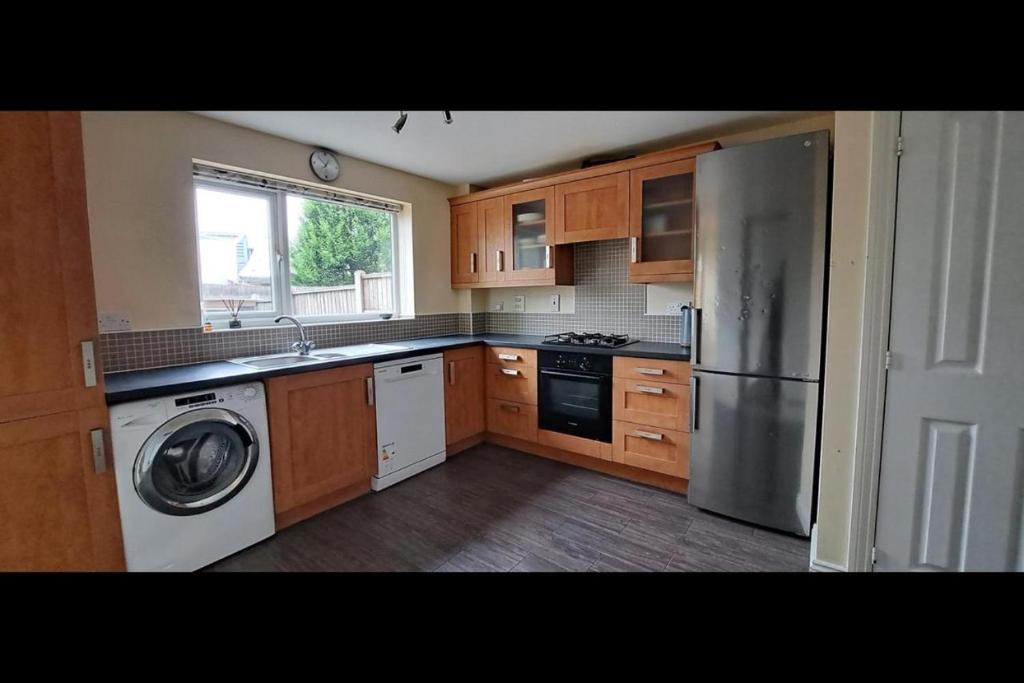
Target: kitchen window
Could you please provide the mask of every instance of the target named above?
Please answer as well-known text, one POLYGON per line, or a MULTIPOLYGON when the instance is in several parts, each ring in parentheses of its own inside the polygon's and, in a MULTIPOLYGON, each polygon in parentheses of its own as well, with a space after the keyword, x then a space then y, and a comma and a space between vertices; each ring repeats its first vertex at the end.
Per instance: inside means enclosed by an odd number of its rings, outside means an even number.
POLYGON ((323 322, 377 319, 382 314, 400 313, 397 231, 397 204, 196 164, 194 182, 202 319, 225 328, 235 316, 246 327, 270 324, 277 315, 290 314, 306 322, 323 322))

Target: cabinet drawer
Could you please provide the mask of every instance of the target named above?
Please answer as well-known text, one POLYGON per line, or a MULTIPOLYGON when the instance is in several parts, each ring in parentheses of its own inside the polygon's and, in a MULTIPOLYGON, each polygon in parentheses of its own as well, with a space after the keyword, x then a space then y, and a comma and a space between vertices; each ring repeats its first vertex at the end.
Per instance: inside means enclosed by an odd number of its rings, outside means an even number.
POLYGON ((487 370, 486 389, 488 398, 500 399, 533 405, 537 405, 537 387, 536 370, 532 367, 511 367, 507 364, 487 363, 487 370))
POLYGON ((613 461, 675 477, 689 479, 689 433, 646 425, 636 424, 619 420, 613 420, 613 461))
POLYGON ((656 359, 636 358, 617 356, 613 359, 613 376, 631 379, 639 379, 678 384, 688 384, 690 377, 690 366, 689 362, 656 359))
POLYGON ((689 385, 614 377, 613 382, 613 419, 639 424, 643 424, 680 431, 689 431, 689 385))
POLYGON ((509 401, 494 399, 487 399, 487 431, 498 434, 502 434, 527 441, 536 442, 538 430, 537 411, 536 406, 509 401))
POLYGON ((509 367, 536 367, 536 351, 532 349, 526 349, 507 347, 486 347, 486 360, 490 363, 500 363, 509 367))

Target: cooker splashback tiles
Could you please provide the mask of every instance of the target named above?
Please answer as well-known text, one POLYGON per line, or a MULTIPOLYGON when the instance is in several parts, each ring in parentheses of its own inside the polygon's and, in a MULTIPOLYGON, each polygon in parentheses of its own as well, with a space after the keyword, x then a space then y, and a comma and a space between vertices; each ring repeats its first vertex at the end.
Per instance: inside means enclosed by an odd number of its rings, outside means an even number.
POLYGON ((568 331, 625 334, 640 340, 673 343, 679 343, 679 317, 667 315, 646 315, 646 285, 630 283, 628 279, 629 248, 627 239, 579 243, 575 244, 575 314, 487 312, 487 332, 518 334, 550 334, 568 331))

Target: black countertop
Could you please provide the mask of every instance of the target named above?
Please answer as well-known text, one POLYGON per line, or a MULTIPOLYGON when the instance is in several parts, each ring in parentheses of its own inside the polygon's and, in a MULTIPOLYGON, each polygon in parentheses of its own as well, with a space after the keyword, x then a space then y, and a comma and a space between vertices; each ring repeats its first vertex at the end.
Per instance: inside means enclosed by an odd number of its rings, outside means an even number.
POLYGON ((575 351, 599 354, 687 361, 690 357, 678 344, 647 342, 637 342, 618 348, 560 346, 542 343, 543 336, 504 334, 483 334, 479 335, 455 335, 376 343, 405 346, 406 350, 304 365, 269 369, 254 369, 227 361, 219 361, 151 369, 110 373, 105 375, 105 394, 108 405, 250 381, 271 377, 409 357, 479 344, 537 349, 575 351))

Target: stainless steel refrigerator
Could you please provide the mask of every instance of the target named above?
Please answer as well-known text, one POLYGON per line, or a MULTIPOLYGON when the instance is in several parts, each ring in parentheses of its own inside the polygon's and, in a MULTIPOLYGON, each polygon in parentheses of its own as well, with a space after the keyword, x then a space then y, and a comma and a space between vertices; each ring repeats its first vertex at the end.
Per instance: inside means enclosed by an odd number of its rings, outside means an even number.
POLYGON ((689 500, 693 505, 725 515, 806 536, 810 534, 822 364, 822 328, 824 300, 829 179, 829 138, 827 130, 713 151, 698 157, 696 168, 697 237, 692 348, 690 471, 689 500))

